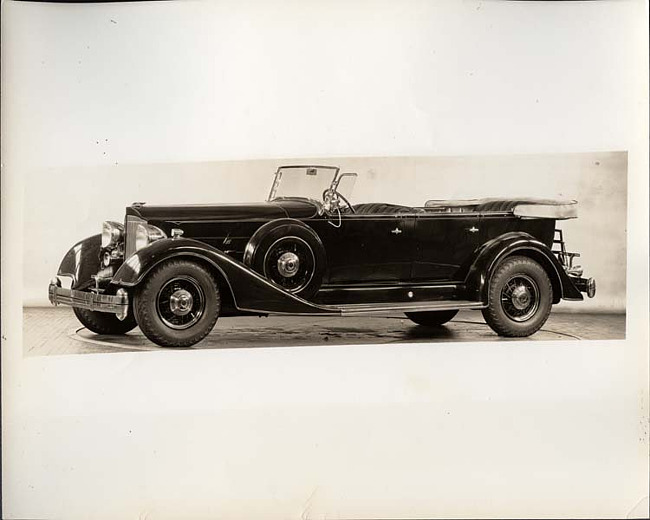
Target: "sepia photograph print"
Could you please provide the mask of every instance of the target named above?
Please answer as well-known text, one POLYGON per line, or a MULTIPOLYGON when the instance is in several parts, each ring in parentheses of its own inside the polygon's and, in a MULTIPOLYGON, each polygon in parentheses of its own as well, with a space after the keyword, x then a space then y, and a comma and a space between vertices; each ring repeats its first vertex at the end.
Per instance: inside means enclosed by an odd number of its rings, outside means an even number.
POLYGON ((1 24, 1 283, 2 481, 0 518, 10 520, 275 520, 591 518, 649 518, 650 398, 648 0, 543 1, 481 0, 198 0, 76 2, 3 0, 1 24))
POLYGON ((114 165, 103 169, 49 170, 47 177, 37 173, 28 185, 38 189, 26 191, 26 230, 24 281, 27 305, 24 311, 24 355, 34 355, 153 350, 160 348, 256 348, 282 346, 459 341, 625 339, 627 153, 621 152, 596 153, 467 157, 359 158, 243 161, 239 162, 134 166, 114 165), (50 193, 65 180, 83 189, 86 207, 60 206, 54 213, 46 203, 50 193), (100 178, 111 178, 120 184, 119 192, 106 197, 100 178), (75 223, 52 234, 51 221, 75 223), (600 241, 590 240, 591 230, 598 229, 600 241), (115 212, 121 201, 126 206, 121 215, 115 212))

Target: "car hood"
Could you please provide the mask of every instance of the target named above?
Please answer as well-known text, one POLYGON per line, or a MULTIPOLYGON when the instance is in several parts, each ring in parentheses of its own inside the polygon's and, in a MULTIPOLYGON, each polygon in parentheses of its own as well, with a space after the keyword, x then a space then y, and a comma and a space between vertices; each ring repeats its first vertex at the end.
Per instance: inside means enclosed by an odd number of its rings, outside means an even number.
POLYGON ((151 205, 140 203, 135 203, 126 210, 126 215, 134 215, 149 221, 165 221, 172 222, 195 221, 211 221, 226 220, 230 221, 253 220, 272 220, 280 218, 295 218, 300 219, 314 217, 318 212, 319 208, 317 203, 304 199, 285 200, 268 202, 206 205, 151 205))

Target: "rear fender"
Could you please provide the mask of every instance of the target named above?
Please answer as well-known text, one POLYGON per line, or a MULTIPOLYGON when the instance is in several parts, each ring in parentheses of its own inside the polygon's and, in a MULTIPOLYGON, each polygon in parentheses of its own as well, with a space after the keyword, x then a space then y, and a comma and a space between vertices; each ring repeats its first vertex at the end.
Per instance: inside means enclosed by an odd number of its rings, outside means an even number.
POLYGON ((575 286, 564 270, 556 256, 546 245, 527 233, 521 232, 512 232, 497 237, 485 243, 477 252, 474 260, 468 270, 465 280, 467 299, 488 303, 489 282, 498 266, 505 258, 514 255, 526 256, 538 262, 546 271, 551 281, 553 289, 553 303, 558 303, 561 299, 574 300, 584 300, 582 294, 575 286))
POLYGON ((101 235, 97 234, 81 241, 74 245, 66 254, 61 261, 57 274, 59 276, 72 277, 72 289, 82 290, 94 284, 94 280, 90 276, 97 274, 100 268, 101 235))
POLYGON ((116 273, 111 283, 118 286, 131 287, 138 285, 154 267, 171 258, 184 258, 202 261, 210 265, 229 288, 233 298, 233 303, 238 310, 260 313, 313 314, 320 313, 333 313, 334 311, 313 304, 289 293, 264 278, 250 268, 219 250, 204 243, 195 240, 182 238, 172 238, 159 240, 133 254, 127 259, 116 273))

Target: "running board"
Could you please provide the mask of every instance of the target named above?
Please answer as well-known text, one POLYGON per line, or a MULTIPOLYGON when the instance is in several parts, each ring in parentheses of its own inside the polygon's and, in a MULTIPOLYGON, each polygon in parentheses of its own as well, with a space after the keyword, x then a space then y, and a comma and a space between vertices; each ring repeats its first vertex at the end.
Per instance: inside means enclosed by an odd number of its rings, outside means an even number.
POLYGON ((407 312, 422 312, 433 311, 483 309, 488 306, 482 302, 459 300, 449 300, 445 301, 415 302, 391 303, 369 303, 357 304, 333 305, 323 306, 330 309, 337 310, 344 316, 382 313, 407 312))

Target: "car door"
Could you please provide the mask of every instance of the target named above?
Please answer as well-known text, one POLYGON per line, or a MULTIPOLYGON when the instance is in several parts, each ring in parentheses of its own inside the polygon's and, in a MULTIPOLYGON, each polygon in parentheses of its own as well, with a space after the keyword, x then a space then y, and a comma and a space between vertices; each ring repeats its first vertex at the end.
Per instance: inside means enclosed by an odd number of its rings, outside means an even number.
POLYGON ((396 214, 386 215, 359 215, 350 214, 341 216, 340 227, 335 227, 340 222, 335 218, 321 224, 318 232, 322 239, 326 250, 328 265, 328 282, 333 284, 342 283, 395 283, 410 280, 415 245, 414 236, 415 219, 413 215, 396 214))
POLYGON ((435 282, 456 281, 458 271, 463 264, 469 261, 475 249, 480 245, 480 222, 479 215, 475 213, 433 213, 418 215, 416 220, 414 233, 416 245, 416 250, 412 273, 413 281, 430 281, 435 282))

